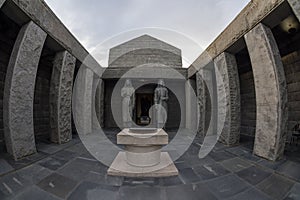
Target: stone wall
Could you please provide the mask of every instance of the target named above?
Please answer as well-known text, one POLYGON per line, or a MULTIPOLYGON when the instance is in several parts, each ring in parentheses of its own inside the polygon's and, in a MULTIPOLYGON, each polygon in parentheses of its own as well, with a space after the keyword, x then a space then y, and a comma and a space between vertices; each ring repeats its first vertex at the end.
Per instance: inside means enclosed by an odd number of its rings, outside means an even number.
POLYGON ((53 61, 55 54, 46 48, 45 48, 42 53, 37 73, 35 89, 34 106, 34 129, 35 135, 37 139, 49 139, 50 133, 50 112, 49 101, 50 83, 53 65, 53 61))
POLYGON ((288 124, 287 126, 288 136, 290 136, 292 132, 293 127, 298 123, 300 123, 300 51, 297 51, 283 57, 282 59, 284 66, 287 84, 288 94, 288 124))
POLYGON ((145 64, 154 63, 162 64, 162 66, 165 66, 178 68, 182 67, 182 64, 180 55, 175 54, 171 52, 162 50, 160 49, 139 49, 141 50, 137 50, 126 53, 119 57, 110 64, 109 67, 134 67, 141 66, 145 64))
POLYGON ((133 67, 137 66, 141 64, 150 63, 160 63, 165 64, 171 67, 176 67, 181 68, 182 66, 181 50, 169 44, 148 35, 143 35, 133 39, 110 49, 109 58, 109 67, 133 67))
POLYGON ((0 108, 1 112, 0 119, 0 152, 5 151, 4 136, 3 114, 3 96, 5 80, 6 73, 9 60, 10 56, 14 43, 15 40, 19 31, 20 27, 10 20, 4 15, 0 12, 0 108))
POLYGON ((241 53, 236 54, 237 63, 239 72, 240 83, 241 103, 241 127, 240 132, 243 136, 244 135, 255 137, 256 123, 256 100, 255 89, 254 80, 251 63, 250 60, 249 55, 246 49, 245 49, 240 52, 241 53))

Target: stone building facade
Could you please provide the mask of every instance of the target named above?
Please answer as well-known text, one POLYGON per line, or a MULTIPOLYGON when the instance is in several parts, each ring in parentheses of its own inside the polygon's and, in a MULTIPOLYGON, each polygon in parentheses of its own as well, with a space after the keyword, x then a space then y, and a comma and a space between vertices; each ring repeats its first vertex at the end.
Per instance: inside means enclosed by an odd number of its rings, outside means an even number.
MULTIPOLYGON (((215 110, 220 101, 209 98, 208 91, 213 91, 228 102, 221 114, 225 116, 225 126, 219 141, 228 145, 238 145, 240 135, 247 135, 255 140, 253 153, 268 160, 276 160, 281 158, 284 152, 285 144, 292 132, 293 127, 300 122, 300 81, 299 77, 300 69, 300 2, 296 0, 252 0, 232 22, 188 69, 181 68, 181 54, 180 50, 164 43, 162 48, 156 50, 155 45, 162 42, 147 36, 145 36, 111 49, 110 60, 110 68, 106 69, 101 78, 102 84, 97 93, 100 97, 96 103, 99 107, 104 106, 104 112, 98 114, 99 121, 106 127, 115 127, 114 123, 110 123, 111 116, 109 112, 109 96, 106 91, 111 91, 114 87, 114 81, 136 65, 141 65, 146 58, 150 60, 172 66, 187 79, 182 83, 182 93, 185 98, 185 103, 189 105, 189 94, 185 89, 186 82, 192 84, 197 94, 198 102, 184 114, 185 125, 188 129, 192 120, 199 115, 199 125, 198 134, 204 136, 210 123, 218 120, 220 116, 215 115, 215 110), (220 72, 223 82, 210 78, 216 71, 220 72), (151 46, 147 49, 136 49, 139 45, 143 45, 140 39, 151 46), (120 49, 127 49, 126 56, 120 56, 120 49), (219 92, 221 87, 225 87, 225 92, 219 92), (138 53, 139 59, 135 58, 138 53)), ((76 132, 72 123, 71 101, 73 82, 81 64, 89 54, 60 21, 42 0, 0 0, 0 96, 1 102, 0 106, 2 114, 0 118, 0 141, 1 151, 7 151, 17 160, 37 152, 36 144, 39 139, 48 140, 60 144, 70 141, 72 137, 72 132, 76 132)), ((90 68, 104 70, 97 62, 90 62, 90 68)), ((176 117, 166 125, 172 129, 177 123, 176 115, 172 114, 176 117)), ((171 97, 171 105, 176 108, 176 99, 171 97)), ((216 131, 218 127, 213 127, 212 132, 216 131)))

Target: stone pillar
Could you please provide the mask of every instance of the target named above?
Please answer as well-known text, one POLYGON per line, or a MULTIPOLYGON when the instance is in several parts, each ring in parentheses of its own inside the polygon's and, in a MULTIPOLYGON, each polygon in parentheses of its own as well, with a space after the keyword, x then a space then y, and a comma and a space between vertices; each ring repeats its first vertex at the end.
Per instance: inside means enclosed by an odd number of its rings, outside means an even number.
POLYGON ((4 4, 6 0, 0 0, 0 8, 1 8, 3 4, 4 4))
POLYGON ((296 17, 298 18, 298 19, 300 23, 300 1, 298 0, 288 0, 288 2, 290 5, 296 17))
POLYGON ((35 83, 38 65, 43 47, 47 34, 32 21, 22 27, 16 40, 9 62, 6 76, 3 102, 4 102, 3 114, 4 120, 4 129, 6 145, 8 151, 16 160, 25 156, 31 155, 36 152, 33 118, 33 107, 35 83))
POLYGON ((205 82, 203 78, 203 71, 201 70, 196 73, 196 82, 197 102, 198 108, 197 106, 198 114, 198 135, 204 137, 205 135, 205 123, 206 117, 205 119, 206 113, 206 91, 205 86, 206 88, 205 82))
POLYGON ((207 127, 208 128, 204 127, 206 131, 205 136, 210 136, 217 135, 218 125, 218 112, 217 91, 216 80, 215 73, 214 64, 215 63, 211 62, 205 66, 202 70, 201 72, 203 75, 203 80, 207 88, 207 91, 205 88, 205 101, 209 101, 210 102, 210 106, 211 107, 207 106, 207 102, 205 102, 205 123, 207 127), (207 121, 208 122, 210 123, 208 125, 207 121))
POLYGON ((195 80, 191 79, 188 79, 186 82, 185 86, 186 98, 186 128, 195 131, 197 130, 197 109, 196 110, 197 106, 196 99, 193 97, 197 97, 196 96, 194 89, 196 86, 195 80))
POLYGON ((241 116, 240 111, 240 86, 239 81, 238 70, 236 61, 235 56, 225 52, 220 55, 214 60, 216 73, 219 75, 216 81, 217 83, 219 114, 220 115, 225 118, 225 122, 220 136, 219 141, 229 146, 235 145, 239 143, 240 137, 240 120, 241 116))
POLYGON ((76 125, 77 131, 81 134, 88 134, 92 132, 92 121, 93 117, 92 108, 92 95, 94 75, 93 71, 92 71, 88 68, 84 66, 82 66, 78 71, 76 80, 73 93, 73 100, 72 104, 73 104, 74 121, 76 125))
POLYGON ((100 125, 103 129, 104 125, 104 81, 101 79, 100 78, 98 85, 96 93, 96 100, 95 104, 97 117, 100 125))
POLYGON ((285 143, 285 137, 287 118, 287 89, 283 65, 282 63, 280 54, 274 37, 270 29, 263 24, 259 24, 244 37, 246 41, 252 65, 256 92, 257 112, 256 133, 254 149, 254 153, 259 156, 267 159, 275 161, 283 155, 285 143))
POLYGON ((64 51, 56 54, 53 65, 53 69, 52 73, 50 89, 50 117, 51 137, 51 141, 55 143, 61 144, 69 142, 72 138, 72 125, 71 118, 72 114, 71 107, 72 93, 73 81, 76 58, 72 56, 68 51, 64 51))

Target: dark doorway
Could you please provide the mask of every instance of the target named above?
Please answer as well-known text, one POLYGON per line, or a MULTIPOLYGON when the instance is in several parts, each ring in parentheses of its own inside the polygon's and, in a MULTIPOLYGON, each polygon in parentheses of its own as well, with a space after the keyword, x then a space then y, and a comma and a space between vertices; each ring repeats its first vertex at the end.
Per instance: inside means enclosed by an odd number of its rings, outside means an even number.
POLYGON ((150 94, 136 94, 136 124, 141 126, 145 126, 150 125, 153 119, 153 113, 149 113, 151 107, 154 103, 154 99, 153 101, 154 96, 153 93, 148 93, 150 94))

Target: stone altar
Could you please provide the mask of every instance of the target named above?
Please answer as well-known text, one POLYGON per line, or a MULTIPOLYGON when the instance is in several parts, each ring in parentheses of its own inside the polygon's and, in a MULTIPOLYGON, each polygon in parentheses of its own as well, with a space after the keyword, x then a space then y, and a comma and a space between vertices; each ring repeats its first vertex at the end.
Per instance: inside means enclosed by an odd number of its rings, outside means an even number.
POLYGON ((125 151, 119 153, 113 162, 108 170, 108 175, 116 176, 139 177, 165 177, 174 176, 178 175, 178 171, 168 153, 166 152, 161 152, 162 145, 168 145, 168 135, 163 129, 149 128, 132 128, 130 129, 126 128, 121 131, 117 136, 117 143, 125 146, 125 151))

